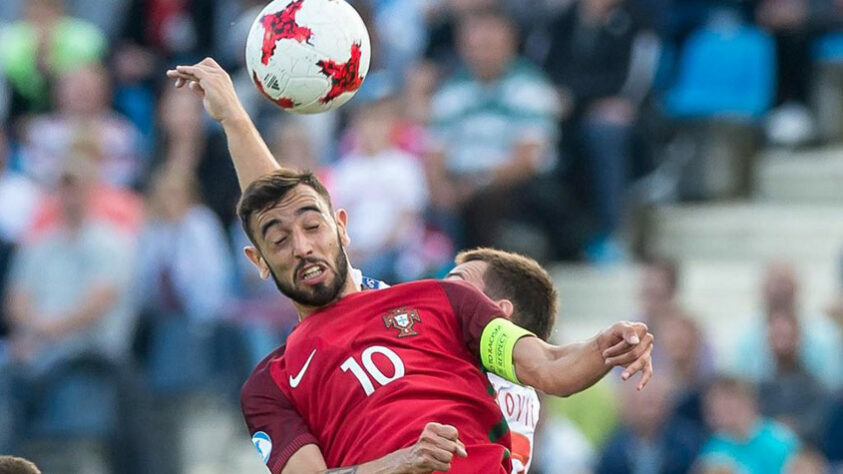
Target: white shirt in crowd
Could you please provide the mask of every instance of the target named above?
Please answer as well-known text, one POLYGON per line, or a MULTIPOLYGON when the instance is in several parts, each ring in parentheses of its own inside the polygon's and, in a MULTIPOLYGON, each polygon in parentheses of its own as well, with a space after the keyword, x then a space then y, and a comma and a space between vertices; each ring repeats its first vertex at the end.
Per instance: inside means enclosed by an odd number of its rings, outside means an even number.
POLYGON ((332 195, 336 206, 349 212, 349 234, 352 240, 352 248, 364 256, 373 256, 388 246, 390 234, 405 212, 414 214, 418 217, 412 225, 403 228, 396 244, 408 244, 421 235, 422 225, 421 214, 427 204, 428 196, 424 171, 414 156, 396 149, 391 149, 372 156, 353 154, 342 158, 331 173, 332 195))

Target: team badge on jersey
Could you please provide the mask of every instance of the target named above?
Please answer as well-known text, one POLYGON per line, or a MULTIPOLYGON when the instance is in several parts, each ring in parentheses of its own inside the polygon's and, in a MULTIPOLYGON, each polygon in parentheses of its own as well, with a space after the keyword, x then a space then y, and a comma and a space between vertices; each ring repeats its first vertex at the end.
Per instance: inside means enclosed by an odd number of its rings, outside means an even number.
POLYGON ((387 314, 383 316, 383 319, 386 329, 394 328, 399 330, 397 337, 400 338, 414 336, 418 334, 413 328, 416 322, 421 322, 420 316, 417 310, 404 308, 402 307, 391 311, 387 314))

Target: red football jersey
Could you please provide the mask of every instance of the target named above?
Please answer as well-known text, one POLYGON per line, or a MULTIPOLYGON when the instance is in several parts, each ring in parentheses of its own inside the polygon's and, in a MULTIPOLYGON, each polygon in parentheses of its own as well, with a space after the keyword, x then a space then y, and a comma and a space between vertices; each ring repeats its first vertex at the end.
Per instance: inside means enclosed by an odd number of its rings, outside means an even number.
POLYGON ((482 331, 490 321, 502 314, 497 305, 469 284, 451 281, 421 281, 394 286, 388 289, 355 293, 306 317, 289 336, 286 344, 260 363, 242 389, 242 409, 255 444, 273 474, 280 471, 291 455, 306 443, 318 443, 330 467, 350 466, 377 459, 416 442, 427 422, 455 425, 468 453, 468 458, 454 458, 451 473, 510 473, 509 432, 488 380, 480 370, 479 344, 482 331))

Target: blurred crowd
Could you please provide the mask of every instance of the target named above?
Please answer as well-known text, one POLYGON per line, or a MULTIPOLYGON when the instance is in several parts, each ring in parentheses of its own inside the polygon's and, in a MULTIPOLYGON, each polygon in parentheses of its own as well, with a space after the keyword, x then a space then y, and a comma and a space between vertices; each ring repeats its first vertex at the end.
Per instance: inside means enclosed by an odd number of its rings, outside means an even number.
MULTIPOLYGON (((173 408, 182 397, 202 390, 225 394, 232 402, 251 367, 284 338, 297 319, 293 307, 253 271, 241 254, 247 239, 233 213, 240 192, 221 129, 207 118, 198 99, 164 79, 165 68, 213 56, 231 73, 240 96, 280 164, 316 170, 340 206, 350 211, 351 258, 366 275, 392 282, 440 276, 457 249, 485 244, 529 254, 544 262, 563 260, 610 264, 635 258, 638 243, 628 235, 636 209, 663 202, 742 196, 749 192, 753 156, 762 146, 809 146, 843 137, 843 119, 833 100, 843 107, 843 2, 830 0, 352 0, 371 29, 373 66, 358 95, 340 111, 312 116, 285 115, 258 94, 243 66, 247 30, 265 2, 259 0, 4 0, 0 3, 0 318, 0 453, 56 436, 105 439, 113 472, 181 472, 177 425, 188 415, 173 408)), ((797 310, 798 278, 788 265, 773 266, 763 286, 762 314, 731 369, 738 379, 716 375, 712 350, 700 329, 673 297, 680 279, 674 266, 659 262, 644 270, 639 314, 655 330, 662 376, 643 392, 595 389, 584 395, 588 402, 562 401, 571 413, 548 422, 535 469, 548 474, 562 464, 600 472, 686 472, 694 462, 705 472, 819 472, 843 460, 843 402, 838 394, 843 376, 840 328, 808 326, 797 310)))
POLYGON ((784 262, 770 264, 758 284, 757 314, 745 316, 753 323, 740 331, 727 354, 715 354, 714 340, 735 329, 728 327, 700 328, 691 310, 678 299, 682 277, 679 267, 668 260, 644 262, 638 281, 638 308, 630 317, 647 322, 659 343, 654 355, 655 378, 643 391, 636 391, 632 385, 613 383, 611 376, 585 392, 564 400, 546 400, 535 460, 537 469, 544 474, 567 473, 770 473, 807 474, 836 473, 843 469, 843 333, 843 319, 810 314, 800 300, 800 276, 791 264, 784 262))

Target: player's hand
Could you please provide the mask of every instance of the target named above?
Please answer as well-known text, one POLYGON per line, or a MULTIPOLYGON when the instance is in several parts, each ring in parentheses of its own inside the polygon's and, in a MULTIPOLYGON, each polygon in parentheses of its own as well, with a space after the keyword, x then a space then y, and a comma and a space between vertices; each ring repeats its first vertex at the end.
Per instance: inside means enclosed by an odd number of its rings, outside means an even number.
POLYGON ((642 376, 637 387, 638 390, 642 390, 653 374, 652 361, 652 354, 654 337, 648 330, 646 324, 638 322, 618 322, 603 331, 598 337, 598 346, 607 366, 615 367, 619 366, 625 368, 621 376, 622 380, 627 380, 640 371, 642 376))
POLYGON ((203 104, 208 114, 215 120, 221 123, 245 116, 245 112, 237 96, 230 76, 213 58, 206 58, 200 62, 191 66, 180 65, 173 69, 167 71, 167 77, 175 80, 175 88, 187 87, 203 100, 203 104))
POLYGON ((454 456, 467 457, 465 445, 459 440, 457 429, 452 426, 431 422, 426 425, 417 442, 404 453, 401 472, 412 474, 429 473, 433 471, 449 471, 454 456))

